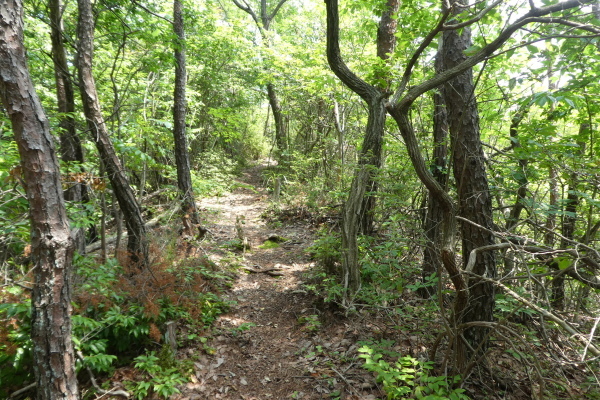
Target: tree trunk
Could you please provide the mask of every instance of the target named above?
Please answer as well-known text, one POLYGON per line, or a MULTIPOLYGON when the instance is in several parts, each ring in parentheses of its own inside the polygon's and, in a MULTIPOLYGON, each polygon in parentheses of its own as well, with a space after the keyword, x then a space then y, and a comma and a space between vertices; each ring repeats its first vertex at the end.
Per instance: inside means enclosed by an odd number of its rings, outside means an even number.
POLYGON ((97 95, 95 83, 92 72, 94 25, 93 15, 90 0, 78 0, 79 15, 77 32, 79 41, 78 46, 77 64, 80 82, 80 89, 84 111, 91 137, 97 148, 120 207, 123 212, 128 234, 128 241, 127 248, 132 266, 147 266, 148 258, 148 244, 146 234, 146 230, 139 205, 125 175, 123 168, 117 156, 107 130, 97 95))
POLYGON ((75 368, 75 360, 71 336, 71 274, 74 243, 70 235, 64 202, 59 167, 48 122, 35 91, 26 64, 23 38, 22 3, 17 0, 8 0, 3 2, 0 18, 0 96, 11 121, 19 151, 30 208, 32 252, 34 283, 32 298, 32 332, 35 381, 37 388, 37 400, 79 399, 75 368))
MULTIPOLYGON (((579 174, 575 167, 573 172, 571 172, 563 214, 562 218, 561 235, 562 233, 560 248, 565 249, 571 247, 575 231, 577 219, 577 209, 580 201, 577 192, 579 184, 579 174)), ((563 310, 565 306, 565 288, 564 290, 565 277, 563 273, 551 280, 551 304, 554 309, 563 310)), ((578 137, 584 137, 590 129, 590 123, 581 123, 578 137)), ((581 158, 585 153, 585 142, 578 140, 579 149, 578 154, 581 158)), ((557 263, 555 263, 557 267, 556 269, 559 270, 557 263)))
MULTIPOLYGON (((375 199, 373 193, 378 189, 374 177, 381 165, 382 155, 382 145, 386 114, 386 93, 362 80, 349 69, 342 59, 339 47, 339 25, 338 0, 326 0, 327 14, 327 56, 330 67, 339 79, 367 103, 369 112, 365 136, 359 157, 358 164, 347 200, 344 205, 342 217, 342 252, 343 282, 349 295, 353 295, 360 287, 360 270, 357 238, 359 234, 371 234, 373 229, 372 214, 375 199)), ((380 30, 386 33, 380 35, 379 49, 382 54, 389 54, 393 49, 395 40, 390 29, 390 23, 386 18, 394 13, 388 9, 381 23, 388 25, 380 30)), ((388 4, 393 5, 398 3, 390 0, 388 4)))
MULTIPOLYGON (((385 108, 385 97, 378 95, 368 101, 369 111, 369 118, 358 164, 364 163, 358 168, 368 168, 372 170, 368 176, 368 180, 364 182, 365 192, 360 210, 354 210, 360 214, 359 233, 371 236, 374 232, 374 212, 376 204, 376 193, 379 187, 375 178, 378 171, 382 166, 382 146, 387 112, 385 108)), ((383 60, 388 60, 395 50, 396 40, 397 21, 394 17, 399 7, 399 0, 387 0, 386 7, 379 23, 377 35, 377 56, 383 60)), ((390 77, 384 71, 376 71, 377 84, 382 94, 388 91, 390 84, 390 77)), ((357 194, 351 190, 350 195, 357 194)))
MULTIPOLYGON (((423 226, 427 242, 424 251, 422 269, 423 282, 433 274, 440 275, 442 264, 440 256, 440 252, 442 245, 442 231, 441 226, 443 219, 443 209, 436 196, 429 192, 426 213, 423 226)), ((447 165, 448 147, 447 143, 448 131, 448 118, 446 106, 444 100, 444 88, 440 87, 433 95, 434 110, 433 117, 433 153, 431 169, 433 177, 445 189, 448 180, 447 165)), ((443 69, 441 52, 444 42, 440 40, 435 62, 436 72, 440 73, 443 69)), ((437 286, 426 286, 419 293, 426 299, 437 292, 437 286)))
POLYGON ((187 110, 186 91, 186 84, 187 80, 186 73, 185 34, 182 10, 183 6, 180 0, 174 0, 174 13, 173 26, 175 34, 177 38, 175 44, 175 74, 174 107, 173 113, 174 123, 173 133, 174 137, 175 155, 177 169, 178 185, 180 191, 184 228, 189 235, 193 235, 192 230, 198 229, 200 223, 193 191, 191 176, 186 134, 186 114, 187 110))
MULTIPOLYGON (((473 73, 471 68, 449 81, 445 84, 444 94, 448 112, 453 160, 453 172, 457 187, 459 215, 483 227, 484 229, 466 222, 461 222, 462 249, 463 261, 465 266, 473 249, 494 244, 494 236, 484 228, 493 229, 492 202, 486 174, 484 154, 480 136, 478 111, 474 93, 473 73)), ((476 321, 492 321, 495 298, 495 289, 492 283, 471 278, 468 282, 469 290, 468 306, 463 315, 457 316, 457 321, 464 323, 476 321)), ((443 63, 445 71, 452 68, 468 58, 463 52, 472 45, 470 29, 466 26, 460 34, 457 30, 445 31, 443 37, 443 63)), ((473 271, 475 274, 494 279, 496 275, 496 261, 495 252, 479 252, 473 271)), ((485 345, 487 330, 480 327, 473 327, 466 330, 464 334, 469 344, 475 348, 481 344, 485 345)))
MULTIPOLYGON (((288 147, 288 135, 286 123, 279 98, 274 83, 270 81, 266 86, 270 106, 273 113, 276 133, 275 140, 278 148, 277 159, 282 165, 287 166, 289 162, 288 147)), ((245 0, 232 0, 236 6, 251 16, 259 30, 265 46, 269 49, 270 43, 267 33, 270 29, 271 22, 275 17, 280 9, 288 0, 279 0, 270 13, 267 6, 267 0, 260 0, 260 14, 256 13, 245 0)))
MULTIPOLYGON (((522 156, 523 155, 516 154, 518 161, 518 170, 514 177, 519 185, 516 195, 515 203, 511 210, 508 218, 506 222, 506 229, 510 230, 516 226, 520 219, 520 215, 525 206, 525 201, 527 197, 528 185, 528 171, 529 159, 522 156)), ((518 133, 519 126, 525 115, 529 112, 530 104, 524 104, 517 112, 512 119, 509 132, 511 141, 510 148, 514 150, 522 147, 518 133)))
MULTIPOLYGON (((83 180, 77 178, 77 174, 84 172, 82 166, 84 161, 83 152, 80 140, 76 132, 74 117, 75 109, 74 92, 72 84, 64 46, 62 15, 63 9, 61 0, 50 0, 48 4, 50 19, 52 46, 52 57, 54 65, 57 100, 59 116, 60 148, 62 159, 69 167, 67 177, 71 186, 65 190, 65 200, 70 201, 76 204, 89 201, 86 185, 83 180), (75 168, 71 170, 71 163, 75 168)), ((72 233, 75 240, 76 248, 81 254, 85 254, 85 229, 76 227, 72 233)))

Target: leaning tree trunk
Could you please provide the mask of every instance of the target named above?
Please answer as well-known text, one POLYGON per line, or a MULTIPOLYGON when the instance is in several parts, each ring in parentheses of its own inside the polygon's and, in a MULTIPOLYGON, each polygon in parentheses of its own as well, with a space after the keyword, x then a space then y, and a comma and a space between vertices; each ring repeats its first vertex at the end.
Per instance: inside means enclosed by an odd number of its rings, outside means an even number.
MULTIPOLYGON (((70 201, 76 204, 89 201, 86 184, 78 175, 83 172, 82 166, 84 159, 81 143, 76 131, 74 116, 75 110, 74 92, 69 71, 63 37, 63 27, 62 18, 63 8, 61 0, 50 0, 48 4, 50 19, 52 46, 52 57, 54 65, 55 79, 59 117, 60 139, 60 150, 63 162, 75 165, 75 170, 69 170, 68 180, 69 178, 71 186, 65 190, 65 200, 70 201)), ((81 254, 85 253, 85 229, 76 227, 72 234, 75 239, 77 249, 81 254)))
POLYGON ((64 202, 59 167, 47 118, 36 94, 27 68, 23 43, 22 3, 18 0, 5 0, 1 8, 0 15, 0 96, 11 121, 20 155, 27 196, 30 205, 31 235, 34 282, 32 297, 31 335, 33 344, 33 358, 37 398, 41 400, 79 399, 75 367, 75 359, 71 336, 71 277, 74 243, 71 237, 64 202))
POLYGON ((79 15, 78 22, 78 46, 77 65, 80 82, 80 89, 84 111, 91 137, 97 148, 120 207, 123 213, 128 233, 128 241, 127 248, 132 266, 147 266, 148 260, 148 244, 145 226, 140 207, 128 182, 122 166, 117 156, 109 136, 96 91, 96 87, 92 72, 94 25, 91 0, 78 0, 79 15))
POLYGON ((176 64, 175 71, 174 105, 173 115, 174 121, 174 126, 173 130, 178 182, 180 193, 184 228, 189 235, 193 235, 193 230, 198 229, 200 223, 194 195, 191 177, 190 166, 186 135, 186 114, 187 110, 186 97, 186 68, 185 35, 182 8, 182 4, 180 0, 174 0, 174 13, 173 26, 177 39, 175 43, 175 60, 176 64))
MULTIPOLYGON (((494 236, 490 232, 493 228, 492 202, 487 179, 483 147, 480 137, 478 109, 474 94, 473 72, 471 68, 447 82, 444 89, 445 100, 448 111, 453 161, 453 172, 457 187, 458 201, 458 215, 474 223, 462 222, 460 228, 462 239, 462 251, 465 266, 473 249, 494 244, 494 236)), ((491 282, 484 282, 471 278, 468 283, 469 289, 469 303, 464 315, 457 316, 457 322, 492 321, 495 297, 495 288, 491 282)), ((448 70, 466 59, 464 51, 472 45, 470 29, 466 26, 460 34, 456 29, 444 32, 443 61, 444 69, 448 70)), ((495 252, 479 252, 472 273, 492 279, 496 277, 496 261, 495 252)), ((480 344, 485 348, 487 330, 480 327, 473 327, 465 330, 465 338, 474 349, 480 344)))

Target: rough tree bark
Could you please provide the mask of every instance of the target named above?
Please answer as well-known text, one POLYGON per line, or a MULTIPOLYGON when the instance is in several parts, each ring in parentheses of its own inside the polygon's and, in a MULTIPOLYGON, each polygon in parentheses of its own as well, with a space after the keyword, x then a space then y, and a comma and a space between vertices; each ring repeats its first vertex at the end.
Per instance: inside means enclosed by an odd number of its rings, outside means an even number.
POLYGON ((140 207, 136 200, 135 195, 127 180, 124 170, 111 142, 99 102, 95 83, 92 72, 93 50, 94 28, 94 19, 90 0, 78 0, 79 17, 77 30, 78 36, 77 66, 80 83, 80 90, 84 112, 91 137, 97 148, 120 207, 123 213, 128 233, 128 241, 127 248, 131 263, 140 267, 148 265, 148 244, 145 226, 140 207))
POLYGON ((71 337, 71 274, 74 243, 71 237, 64 202, 59 167, 47 118, 36 94, 27 68, 23 43, 22 3, 18 0, 6 0, 0 8, 0 96, 11 121, 20 154, 27 196, 30 206, 31 236, 34 284, 32 295, 32 333, 35 381, 37 388, 37 400, 79 399, 75 368, 75 359, 71 337))
MULTIPOLYGON (((368 118, 365 136, 359 156, 358 165, 353 179, 348 197, 344 205, 342 220, 342 278, 347 294, 351 295, 358 291, 361 285, 357 237, 361 233, 372 233, 372 210, 374 206, 374 197, 372 193, 377 189, 374 177, 381 165, 382 155, 382 145, 386 116, 386 98, 388 94, 386 90, 389 85, 388 79, 380 80, 380 87, 376 87, 367 83, 352 72, 342 59, 339 46, 339 25, 338 0, 326 0, 327 16, 327 56, 330 67, 339 79, 366 102, 368 107, 368 118)), ((378 54, 386 60, 394 49, 396 24, 392 17, 398 8, 398 0, 388 0, 388 7, 381 20, 378 38, 378 54)))
MULTIPOLYGON (((465 267, 472 249, 495 244, 494 237, 490 232, 493 228, 492 202, 487 178, 483 148, 480 136, 479 122, 472 68, 446 82, 444 92, 450 130, 453 164, 453 170, 458 198, 458 214, 484 228, 461 221, 462 252, 465 267)), ((495 301, 495 287, 490 281, 479 281, 472 278, 468 280, 469 292, 468 307, 458 320, 464 323, 479 321, 492 321, 495 301)), ((467 57, 463 52, 472 45, 470 28, 466 27, 461 30, 449 30, 443 33, 443 69, 448 70, 462 63, 467 57)), ((479 253, 472 273, 492 279, 496 278, 496 257, 493 251, 479 253)), ((487 328, 474 327, 465 330, 465 338, 474 349, 486 339, 487 328)), ((453 2, 455 13, 459 13, 461 8, 457 2, 453 2)))
POLYGON ((174 0, 173 23, 174 32, 177 38, 175 42, 175 73, 174 106, 173 112, 174 126, 173 130, 178 182, 180 193, 184 228, 189 235, 193 235, 193 230, 200 229, 200 222, 193 191, 191 176, 186 134, 186 115, 187 111, 186 88, 187 79, 186 68, 185 36, 183 16, 183 8, 181 0, 174 0))
MULTIPOLYGON (((49 0, 48 4, 50 20, 52 48, 52 57, 54 66, 57 101, 59 116, 60 151, 62 159, 69 167, 67 179, 71 180, 70 185, 65 191, 65 200, 75 203, 88 202, 89 198, 85 183, 77 177, 79 173, 83 172, 82 165, 84 161, 84 157, 80 139, 77 135, 74 118, 75 107, 74 92, 64 45, 62 15, 64 11, 61 0, 49 0), (75 168, 71 169, 72 164, 75 168)), ((76 228, 72 233, 76 243, 76 248, 81 254, 85 254, 85 232, 83 228, 76 228)))

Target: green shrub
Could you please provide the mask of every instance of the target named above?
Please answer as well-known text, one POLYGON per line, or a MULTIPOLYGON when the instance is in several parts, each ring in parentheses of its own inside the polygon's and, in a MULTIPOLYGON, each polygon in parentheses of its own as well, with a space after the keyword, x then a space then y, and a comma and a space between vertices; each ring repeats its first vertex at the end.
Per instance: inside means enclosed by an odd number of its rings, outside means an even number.
MULTIPOLYGON (((76 365, 78 370, 86 367, 97 373, 109 374, 116 366, 126 364, 135 356, 140 369, 151 375, 151 379, 136 383, 134 392, 137 398, 144 398, 150 391, 166 398, 176 392, 176 386, 185 381, 181 371, 173 366, 159 365, 161 369, 154 373, 152 353, 147 356, 139 356, 139 352, 154 348, 162 341, 162 334, 168 321, 174 321, 200 329, 212 324, 217 317, 228 309, 229 303, 224 302, 217 293, 231 278, 205 258, 190 258, 177 263, 157 262, 148 270, 131 276, 114 258, 101 265, 89 257, 75 257, 74 262, 74 277, 72 329, 74 345, 84 356, 76 365)), ((3 288, 0 294, 0 397, 4 397, 13 390, 32 380, 31 305, 27 293, 17 286, 3 288)))
POLYGON ((134 359, 135 363, 135 368, 142 371, 145 379, 133 382, 129 381, 125 382, 125 387, 132 392, 134 398, 141 400, 148 398, 153 393, 164 398, 168 398, 173 395, 180 392, 177 386, 184 384, 188 381, 185 375, 186 371, 182 371, 177 365, 172 354, 168 349, 168 346, 164 346, 158 358, 153 351, 144 355, 140 355, 134 359))
POLYGON ((362 367, 377 374, 377 381, 382 384, 388 400, 399 399, 450 400, 468 400, 469 398, 464 394, 465 390, 452 387, 460 381, 460 376, 454 376, 449 383, 449 377, 443 376, 432 376, 433 363, 420 361, 410 356, 404 356, 398 357, 396 362, 390 363, 385 361, 381 351, 374 346, 365 345, 358 350, 362 353, 359 357, 364 358, 366 363, 362 367))

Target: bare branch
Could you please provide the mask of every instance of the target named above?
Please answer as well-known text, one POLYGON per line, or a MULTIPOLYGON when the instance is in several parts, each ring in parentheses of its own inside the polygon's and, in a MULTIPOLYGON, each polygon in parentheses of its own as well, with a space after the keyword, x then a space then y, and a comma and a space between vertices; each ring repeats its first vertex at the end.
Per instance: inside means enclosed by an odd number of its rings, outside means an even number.
POLYGON ((600 356, 600 350, 587 339, 585 335, 580 332, 566 321, 562 319, 550 312, 542 308, 530 301, 524 298, 506 286, 496 280, 485 277, 469 272, 466 272, 470 275, 485 281, 493 283, 495 285, 515 299, 544 317, 554 322, 565 330, 574 338, 587 348, 594 356, 600 356))
POLYGON ((586 24, 582 24, 560 18, 532 18, 532 22, 536 22, 548 24, 552 23, 557 24, 563 25, 587 31, 597 35, 600 34, 600 29, 586 24))
POLYGON ((243 11, 249 14, 255 22, 261 33, 264 38, 264 34, 262 30, 262 25, 259 18, 245 0, 241 0, 245 3, 244 4, 243 6, 238 0, 232 0, 236 6, 242 10, 243 11))
POLYGON ((371 99, 383 95, 378 89, 364 81, 351 71, 342 58, 339 46, 339 23, 338 0, 326 0, 327 18, 327 56, 330 67, 335 74, 340 80, 367 102, 371 102, 371 99))
POLYGON ((280 0, 271 13, 268 17, 269 21, 271 21, 276 15, 279 10, 287 1, 288 0, 280 0))

